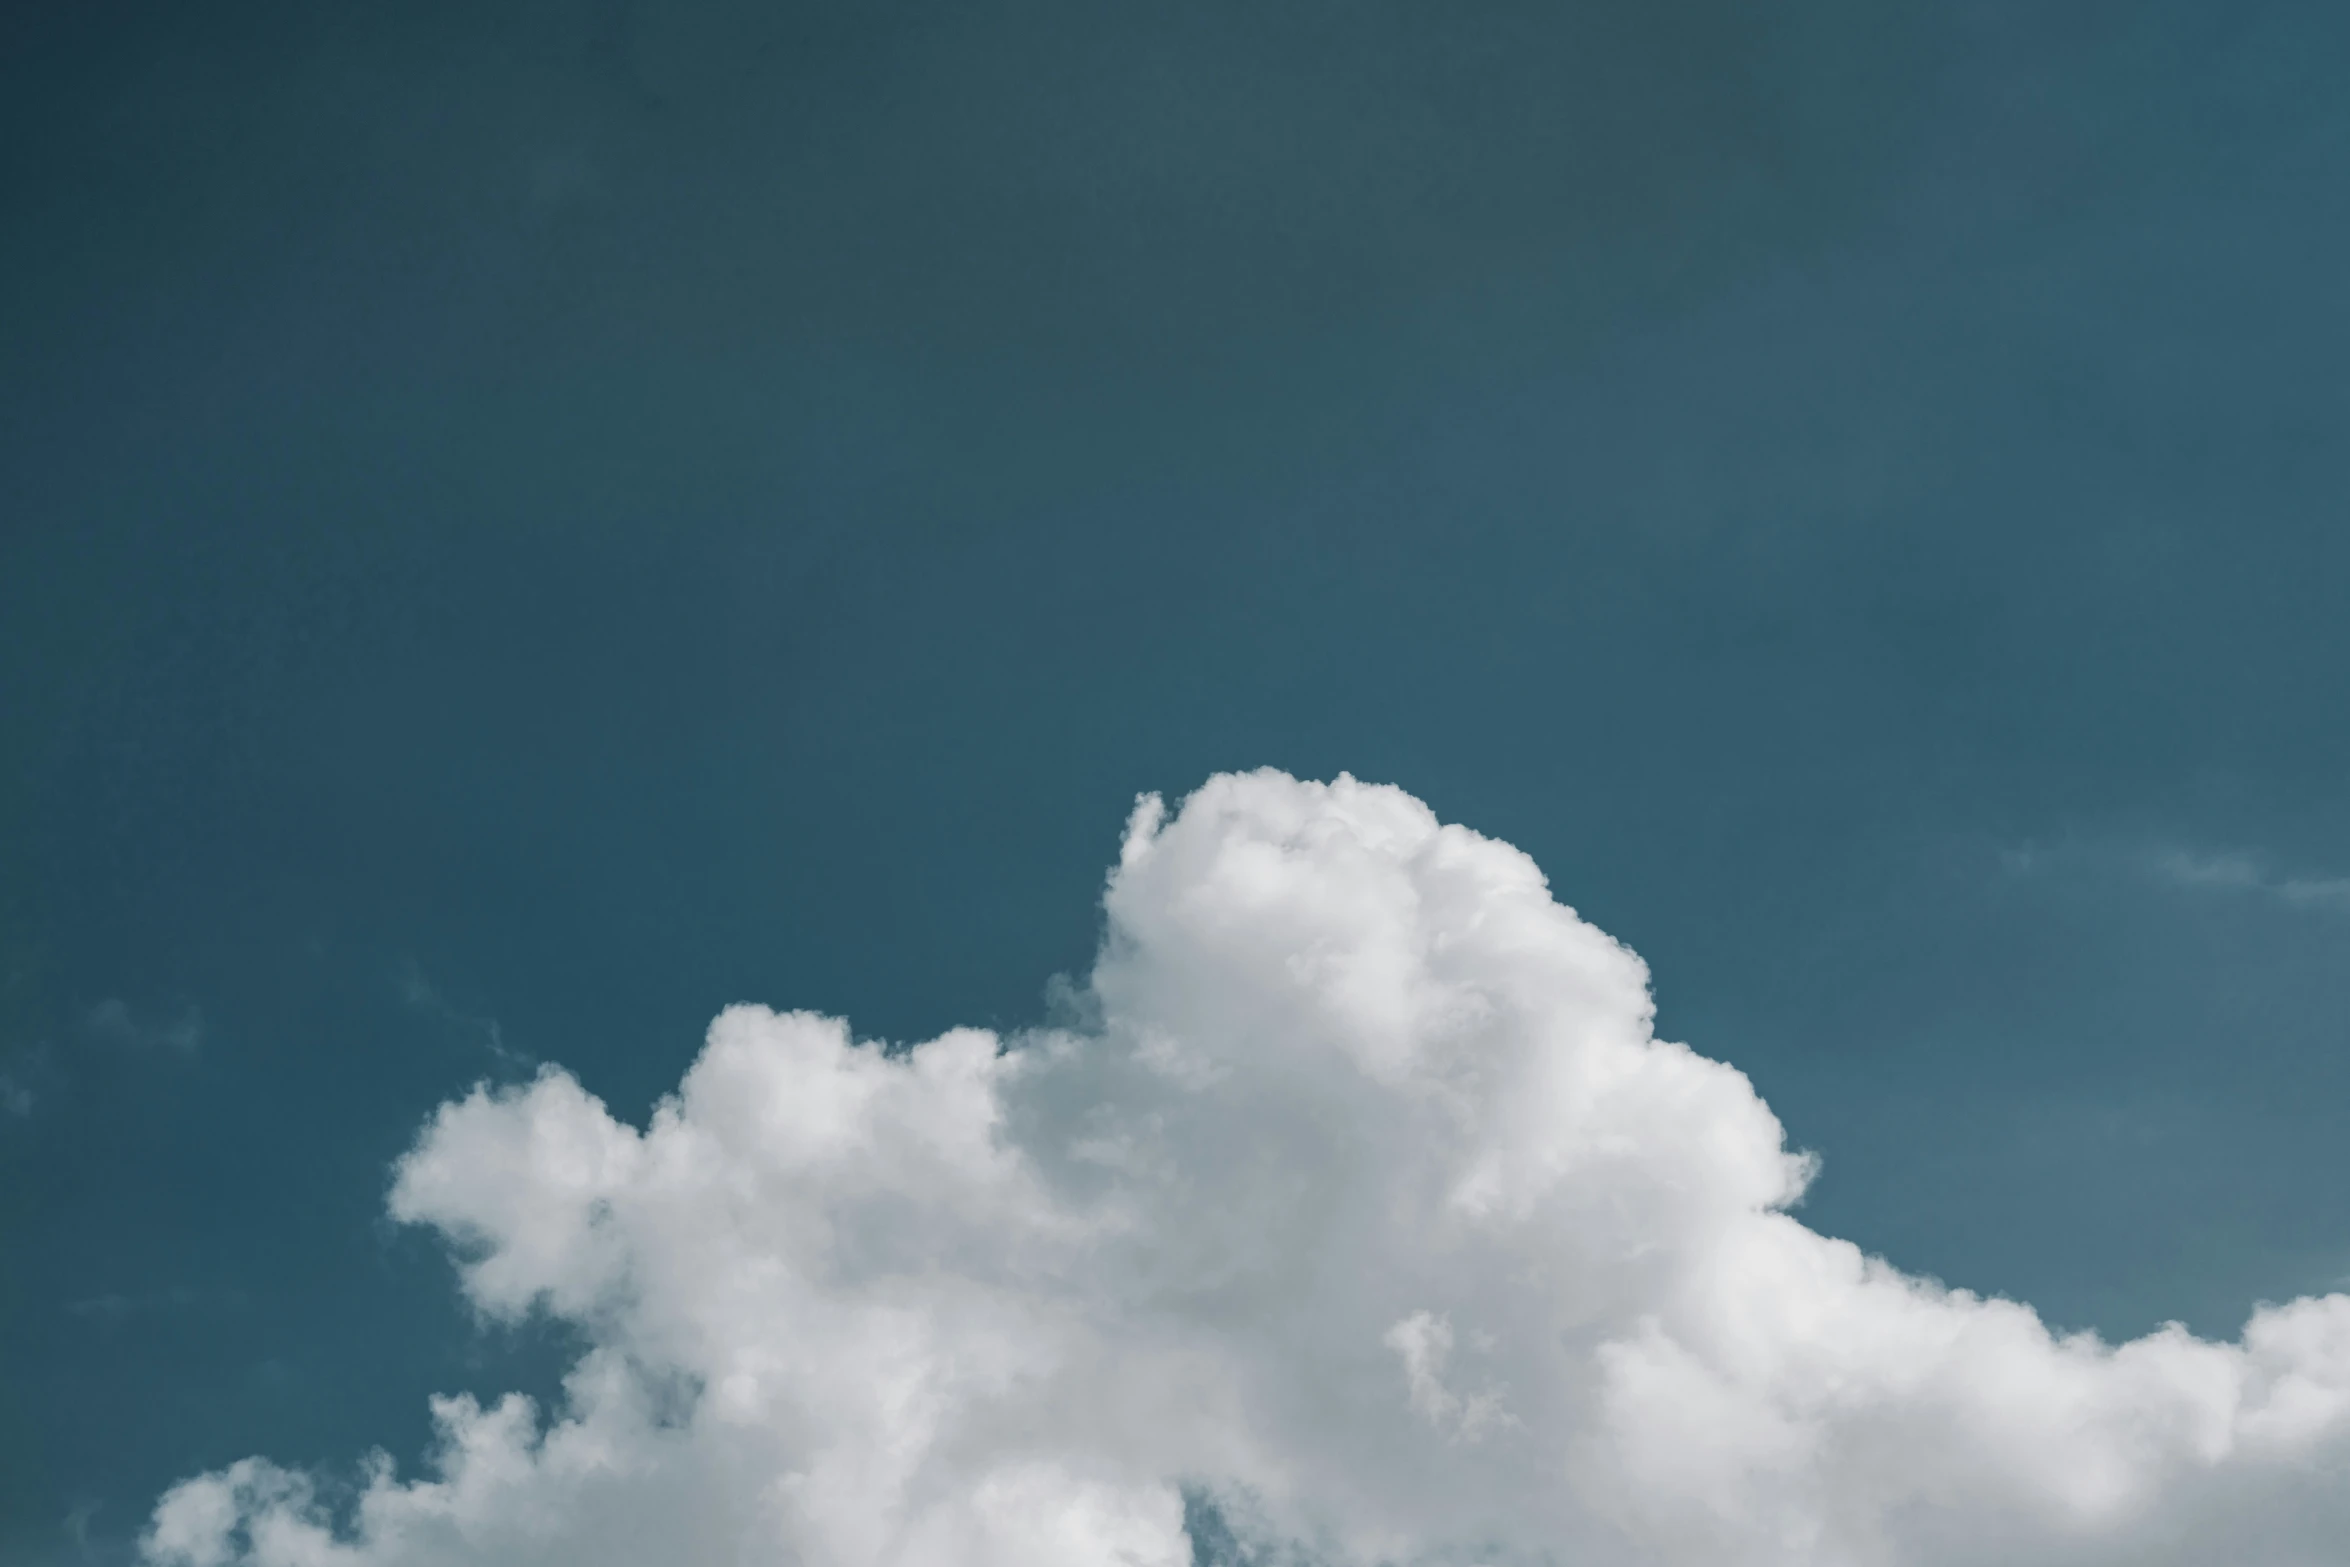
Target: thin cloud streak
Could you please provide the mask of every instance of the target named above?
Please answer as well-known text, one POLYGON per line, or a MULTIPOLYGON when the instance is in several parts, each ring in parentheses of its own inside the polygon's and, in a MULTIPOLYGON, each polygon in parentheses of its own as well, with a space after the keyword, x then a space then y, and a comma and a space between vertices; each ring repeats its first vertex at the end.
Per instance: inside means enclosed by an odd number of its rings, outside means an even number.
POLYGON ((2350 877, 2273 876, 2258 857, 2243 852, 2210 853, 2173 848, 2151 858, 2154 869, 2163 879, 2184 887, 2240 891, 2269 896, 2295 906, 2332 909, 2350 909, 2350 877))

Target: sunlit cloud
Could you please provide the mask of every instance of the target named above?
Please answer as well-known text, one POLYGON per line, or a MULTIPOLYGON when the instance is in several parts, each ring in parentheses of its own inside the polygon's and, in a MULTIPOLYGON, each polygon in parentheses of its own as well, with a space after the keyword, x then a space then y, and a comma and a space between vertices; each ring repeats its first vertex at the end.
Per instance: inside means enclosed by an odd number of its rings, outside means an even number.
POLYGON ((796 1563, 817 1567, 1178 1567, 1198 1555, 1351 1564, 2252 1564, 2329 1560, 2350 1532, 2350 1296, 2258 1307, 2235 1342, 2200 1341, 2175 1325, 2125 1344, 2051 1332, 2031 1308, 1906 1275, 1792 1216, 1814 1168, 1738 1070, 1659 1038, 1642 960, 1558 902, 1526 855, 1436 817, 1400 790, 1263 773, 1216 778, 1171 813, 1154 797, 1138 807, 1107 887, 1105 943, 1063 1026, 1008 1037, 966 1028, 904 1050, 858 1040, 840 1019, 731 1006, 675 1094, 634 1127, 559 1069, 441 1107, 398 1167, 390 1211, 446 1238, 470 1306, 492 1319, 561 1318, 587 1343, 551 1410, 519 1397, 435 1401, 439 1443, 419 1477, 374 1459, 351 1481, 253 1459, 183 1482, 160 1501, 143 1549, 158 1567, 376 1567, 796 1563))

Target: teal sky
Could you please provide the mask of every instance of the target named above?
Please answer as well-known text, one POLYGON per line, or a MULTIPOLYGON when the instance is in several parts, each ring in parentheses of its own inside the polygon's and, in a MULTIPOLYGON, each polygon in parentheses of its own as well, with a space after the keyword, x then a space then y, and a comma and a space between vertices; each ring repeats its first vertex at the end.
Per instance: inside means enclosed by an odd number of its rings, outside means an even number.
POLYGON ((675 1083, 714 1011, 737 999, 830 1010, 889 1040, 1042 1018, 1047 978, 1091 961, 1102 878, 1135 795, 1254 765, 1389 781, 1535 856, 1562 897, 1651 962, 1665 1033, 1742 1067, 1823 1168, 1806 1220, 1951 1283, 2030 1300, 2060 1326, 2234 1334, 2248 1308, 2350 1275, 2350 725, 2349 533, 2350 13, 2323 4, 1979 3, 937 6, 535 0, 515 7, 86 4, 0 23, 0 1379, 0 1564, 120 1562, 162 1486, 255 1451, 317 1463, 423 1443, 428 1392, 545 1385, 561 1345, 468 1319, 438 1249, 381 1218, 389 1165, 441 1099, 556 1059, 632 1118, 675 1083))

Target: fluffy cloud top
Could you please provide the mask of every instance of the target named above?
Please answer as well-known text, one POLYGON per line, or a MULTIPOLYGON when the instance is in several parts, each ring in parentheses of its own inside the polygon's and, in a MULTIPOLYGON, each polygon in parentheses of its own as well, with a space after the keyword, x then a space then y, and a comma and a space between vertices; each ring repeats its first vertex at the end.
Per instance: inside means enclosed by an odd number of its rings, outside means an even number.
POLYGON ((1110 883, 1088 1028, 1003 1039, 970 1029, 890 1054, 828 1018, 735 1006, 647 1128, 624 1126, 563 1072, 443 1107, 399 1168, 392 1211, 449 1238, 471 1301, 493 1317, 553 1312, 588 1340, 559 1410, 445 1399, 430 1474, 404 1480, 379 1461, 340 1510, 309 1477, 256 1459, 183 1483, 160 1501, 145 1552, 167 1567, 620 1567, 779 1563, 831 1567, 1179 1567, 1206 1496, 1252 1553, 1336 1563, 2005 1564, 2336 1562, 2350 1531, 2350 1296, 2261 1309, 2232 1345, 2169 1329, 2121 1346, 2050 1334, 2029 1308, 1911 1279, 1789 1215, 1809 1171, 1740 1072, 1657 1038, 1641 960, 1557 902, 1524 854, 1435 817, 1400 790, 1263 773, 1214 779, 1169 819, 1155 798, 1138 808, 1110 883))

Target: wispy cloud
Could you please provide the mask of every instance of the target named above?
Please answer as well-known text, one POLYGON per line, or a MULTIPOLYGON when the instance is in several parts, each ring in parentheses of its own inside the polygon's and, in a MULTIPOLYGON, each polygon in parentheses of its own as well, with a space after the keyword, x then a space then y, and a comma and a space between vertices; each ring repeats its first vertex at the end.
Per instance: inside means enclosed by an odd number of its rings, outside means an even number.
POLYGON ((2256 894, 2301 907, 2350 909, 2350 877, 2317 877, 2274 874, 2259 856, 2239 851, 2211 852, 2174 848, 2157 852, 2147 858, 2150 869, 2160 878, 2181 887, 2256 894))
POLYGON ((136 1317, 165 1312, 242 1305, 245 1299, 241 1292, 174 1286, 167 1289, 134 1293, 106 1292, 65 1302, 63 1309, 70 1315, 113 1325, 136 1317))
POLYGON ((70 1021, 64 1037, 71 1042, 63 1053, 46 1041, 0 1049, 0 1120, 29 1120, 72 1080, 64 1058, 95 1048, 130 1056, 190 1061, 199 1054, 206 1034, 202 1010, 191 1003, 163 1017, 142 1012, 117 996, 95 1002, 70 1021))
POLYGON ((2052 843, 2035 842, 2003 847, 1998 852, 1999 869, 2008 878, 2025 879, 2063 875, 2123 877, 2198 893, 2257 897, 2300 908, 2350 910, 2350 877, 2276 872, 2266 855, 2239 849, 2216 850, 2186 845, 2067 839, 2052 843))
POLYGON ((189 1004, 167 1017, 140 1016, 125 1000, 109 997, 87 1009, 81 1022, 88 1037, 124 1048, 192 1057, 199 1052, 206 1033, 201 1009, 189 1004))
POLYGON ((400 987, 402 1000, 408 1007, 473 1036, 495 1061, 509 1070, 526 1071, 538 1065, 534 1057, 507 1044, 497 1018, 467 1012, 449 1004, 412 958, 403 964, 400 987))
POLYGON ((0 1056, 0 1116, 17 1120, 28 1119, 57 1085, 59 1078, 50 1046, 44 1042, 28 1046, 15 1047, 0 1056))
POLYGON ((93 1500, 82 1500, 69 1509, 62 1523, 63 1531, 75 1550, 78 1561, 93 1562, 99 1560, 99 1552, 93 1537, 92 1527, 101 1509, 101 1504, 93 1500))

